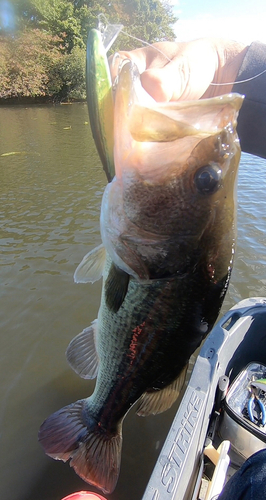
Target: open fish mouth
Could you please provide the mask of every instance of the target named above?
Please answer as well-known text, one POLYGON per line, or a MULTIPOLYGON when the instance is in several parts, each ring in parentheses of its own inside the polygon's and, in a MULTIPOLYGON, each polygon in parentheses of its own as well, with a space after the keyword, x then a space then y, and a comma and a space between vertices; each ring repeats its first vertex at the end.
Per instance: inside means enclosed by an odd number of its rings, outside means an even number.
MULTIPOLYGON (((128 169, 132 164, 136 167, 139 163, 139 169, 143 168, 148 176, 148 169, 154 176, 154 169, 160 168, 173 160, 178 155, 180 164, 186 158, 188 153, 187 149, 190 141, 192 147, 202 138, 212 136, 225 129, 230 133, 235 133, 238 113, 243 101, 243 96, 235 93, 222 95, 218 97, 193 101, 158 103, 149 96, 141 85, 139 72, 137 66, 129 60, 122 67, 118 80, 115 97, 114 130, 116 175, 120 176, 122 168, 128 169), (156 155, 156 166, 153 161, 152 155, 156 155), (159 161, 158 154, 162 156, 162 162, 159 161)), ((230 150, 226 143, 225 153, 230 150)))
MULTIPOLYGON (((238 111, 242 105, 243 97, 238 94, 228 94, 210 99, 164 103, 157 103, 142 87, 137 66, 130 60, 122 61, 120 72, 116 80, 115 97, 115 107, 113 100, 114 94, 105 46, 102 39, 102 33, 94 28, 88 35, 86 73, 88 109, 93 137, 109 183, 115 175, 119 177, 121 173, 121 163, 126 160, 128 170, 130 165, 138 163, 140 169, 145 169, 145 176, 150 171, 154 177, 154 170, 162 169, 158 156, 155 162, 148 156, 162 154, 165 169, 167 163, 177 154, 182 162, 187 151, 187 141, 191 138, 191 145, 195 144, 195 138, 213 135, 225 128, 235 130, 238 111), (162 145, 173 142, 166 150, 162 145), (183 145, 180 141, 183 138, 187 138, 183 145), (153 146, 147 145, 154 142, 153 146)), ((122 26, 118 26, 118 31, 122 26)))
POLYGON ((134 63, 126 61, 121 69, 116 89, 114 108, 114 146, 115 178, 106 188, 102 203, 101 220, 101 234, 103 243, 114 263, 136 279, 145 280, 170 275, 174 269, 172 264, 161 273, 153 270, 160 261, 173 261, 175 252, 179 254, 176 269, 186 269, 187 265, 186 253, 190 244, 197 245, 206 229, 211 223, 210 213, 214 213, 214 207, 224 204, 222 198, 226 192, 230 200, 233 196, 231 192, 230 181, 236 173, 240 154, 240 148, 236 128, 238 112, 243 102, 243 96, 236 94, 229 94, 205 100, 181 102, 157 103, 142 88, 138 69, 134 63), (193 213, 197 223, 186 224, 193 213))

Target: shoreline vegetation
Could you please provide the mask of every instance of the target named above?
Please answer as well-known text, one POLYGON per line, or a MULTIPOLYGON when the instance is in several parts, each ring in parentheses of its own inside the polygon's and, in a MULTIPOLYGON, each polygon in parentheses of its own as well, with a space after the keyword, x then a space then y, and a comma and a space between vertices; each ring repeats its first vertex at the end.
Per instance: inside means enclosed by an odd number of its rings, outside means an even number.
POLYGON ((37 97, 27 97, 21 96, 23 97, 18 97, 0 98, 0 107, 4 107, 8 106, 9 107, 21 105, 21 106, 42 105, 65 105, 77 103, 86 103, 86 97, 82 98, 68 98, 65 100, 60 100, 55 97, 57 96, 49 97, 51 96, 37 97))
MULTIPOLYGON (((92 28, 97 27, 99 12, 104 16, 108 23, 115 24, 123 24, 125 32, 134 37, 144 40, 149 43, 166 40, 174 40, 175 36, 172 27, 177 20, 173 13, 173 6, 166 1, 156 0, 71 0, 5 0, 0 3, 0 105, 62 103, 82 101, 86 100, 86 85, 85 74, 87 33, 92 28)), ((114 52, 120 48, 128 50, 141 46, 139 42, 122 33, 112 48, 114 52)))

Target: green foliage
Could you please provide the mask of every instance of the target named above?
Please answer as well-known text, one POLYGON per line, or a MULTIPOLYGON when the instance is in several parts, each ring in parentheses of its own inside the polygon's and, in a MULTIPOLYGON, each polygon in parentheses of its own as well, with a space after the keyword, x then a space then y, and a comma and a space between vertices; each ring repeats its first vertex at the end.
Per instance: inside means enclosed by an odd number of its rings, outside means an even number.
POLYGON ((46 96, 61 99, 85 97, 85 48, 89 29, 97 27, 99 14, 103 14, 108 23, 123 24, 125 33, 120 35, 112 50, 125 49, 129 50, 142 45, 136 38, 151 43, 162 40, 173 40, 175 36, 171 26, 177 21, 172 12, 172 7, 166 2, 159 0, 8 0, 15 14, 15 21, 16 31, 11 34, 11 30, 0 26, 0 98, 30 96, 46 96))
POLYGON ((75 10, 73 2, 69 0, 11 0, 17 15, 17 22, 19 27, 22 28, 26 26, 27 28, 36 29, 36 28, 44 30, 55 36, 63 37, 63 47, 69 54, 75 45, 84 46, 84 43, 81 34, 81 25, 80 20, 75 10))
POLYGON ((127 24, 125 22, 126 29, 130 34, 149 43, 167 40, 170 41, 174 39, 174 33, 171 27, 170 27, 176 20, 170 10, 163 6, 162 2, 159 0, 132 0, 130 1, 125 1, 124 9, 127 19, 126 18, 127 24), (134 19, 134 23, 132 23, 132 19, 134 19))
POLYGON ((89 29, 97 26, 99 12, 104 15, 108 23, 119 24, 124 24, 124 30, 129 36, 121 33, 117 42, 113 48, 115 50, 123 49, 128 50, 144 45, 131 37, 135 37, 150 43, 167 40, 170 41, 176 37, 172 28, 177 19, 172 12, 172 7, 166 2, 159 0, 111 0, 107 1, 99 0, 78 0, 77 2, 73 2, 79 12, 79 17, 81 21, 81 29, 84 42, 86 43, 87 34, 89 29))
POLYGON ((61 100, 70 99, 86 99, 85 69, 86 57, 85 51, 75 46, 71 53, 72 54, 67 54, 58 60, 50 72, 50 81, 48 85, 49 91, 50 94, 55 95, 61 100))
POLYGON ((20 97, 24 96, 29 97, 44 96, 48 93, 49 73, 54 64, 58 61, 60 54, 57 47, 59 40, 44 31, 38 30, 25 30, 15 37, 10 36, 0 36, 0 66, 1 70, 0 77, 0 98, 15 97, 20 97))

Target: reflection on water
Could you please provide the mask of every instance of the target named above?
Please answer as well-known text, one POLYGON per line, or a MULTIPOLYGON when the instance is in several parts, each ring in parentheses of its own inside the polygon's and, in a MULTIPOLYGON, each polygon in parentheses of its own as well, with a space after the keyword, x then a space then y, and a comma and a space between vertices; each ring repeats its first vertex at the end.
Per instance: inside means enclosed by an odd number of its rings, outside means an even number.
MULTIPOLYGON (((68 367, 64 353, 69 341, 96 317, 99 305, 100 285, 74 285, 73 272, 85 253, 99 243, 99 211, 103 189, 106 183, 90 133, 86 106, 82 104, 59 106, 0 108, 0 221, 1 266, 0 407, 0 494, 4 500, 58 500, 68 493, 88 488, 69 467, 46 457, 37 441, 38 427, 45 417, 62 406, 90 394, 93 388, 93 382, 83 381, 68 367)), ((238 246, 231 285, 223 307, 223 312, 241 299, 250 296, 266 296, 266 198, 266 161, 243 154, 239 177, 238 246)), ((125 420, 121 475, 115 492, 107 497, 113 500, 139 500, 176 410, 176 405, 170 411, 156 417, 140 418, 132 411, 125 420)))

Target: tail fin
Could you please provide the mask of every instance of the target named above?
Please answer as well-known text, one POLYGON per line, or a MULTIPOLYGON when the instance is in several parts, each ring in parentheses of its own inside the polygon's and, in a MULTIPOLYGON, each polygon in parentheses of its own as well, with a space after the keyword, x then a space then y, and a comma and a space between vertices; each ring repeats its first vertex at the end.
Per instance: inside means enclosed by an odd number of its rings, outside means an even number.
POLYGON ((105 493, 111 493, 115 488, 118 478, 120 466, 122 439, 121 430, 121 423, 116 434, 107 431, 98 425, 98 424, 89 414, 89 404, 88 400, 81 400, 67 406, 56 412, 46 419, 41 426, 39 432, 39 440, 43 447, 47 455, 55 459, 66 461, 71 458, 70 464, 78 475, 85 481, 99 488, 105 493))

